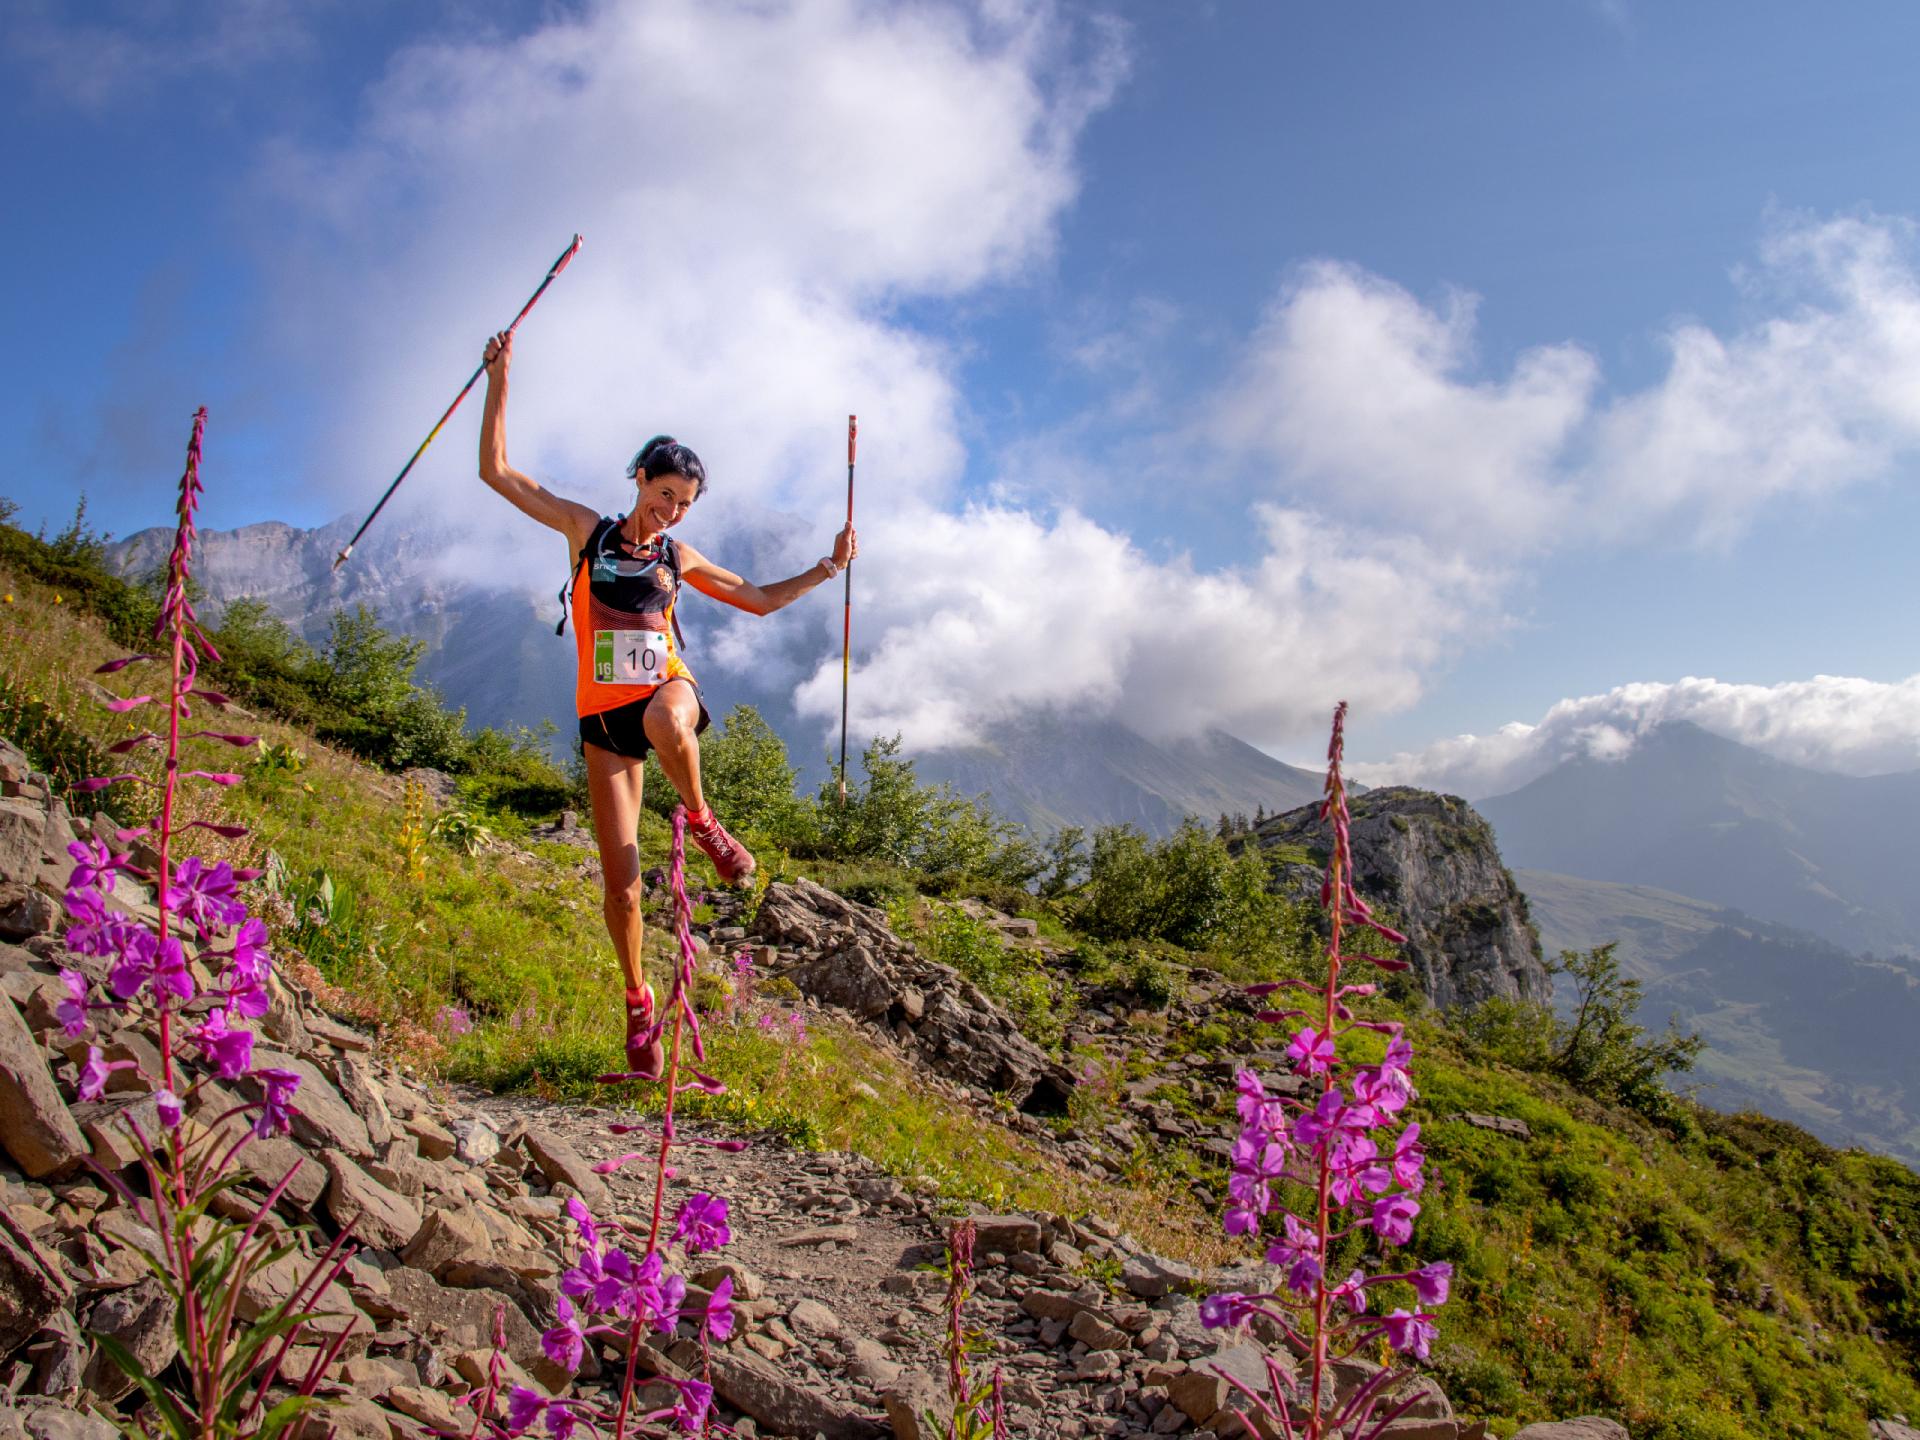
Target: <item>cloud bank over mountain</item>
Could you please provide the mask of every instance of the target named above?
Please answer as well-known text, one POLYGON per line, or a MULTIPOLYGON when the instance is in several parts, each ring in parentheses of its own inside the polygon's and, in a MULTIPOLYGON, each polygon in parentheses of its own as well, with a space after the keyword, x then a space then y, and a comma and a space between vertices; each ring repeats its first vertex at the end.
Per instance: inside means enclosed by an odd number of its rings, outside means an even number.
POLYGON ((1354 765, 1355 774, 1368 784, 1409 783, 1479 799, 1512 791, 1572 758, 1619 759, 1629 754, 1640 737, 1665 722, 1685 721, 1784 761, 1814 769, 1863 776, 1920 769, 1920 674, 1894 684, 1828 675, 1770 686, 1732 684, 1704 678, 1623 685, 1605 694, 1559 701, 1535 724, 1515 722, 1487 735, 1461 735, 1383 761, 1354 765))

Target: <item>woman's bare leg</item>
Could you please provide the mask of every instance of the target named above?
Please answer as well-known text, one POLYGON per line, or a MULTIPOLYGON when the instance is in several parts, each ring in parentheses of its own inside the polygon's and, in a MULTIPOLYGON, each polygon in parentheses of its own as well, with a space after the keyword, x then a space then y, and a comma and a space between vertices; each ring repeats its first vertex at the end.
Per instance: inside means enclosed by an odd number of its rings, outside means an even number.
POLYGON ((675 787, 689 814, 689 836, 713 863, 721 882, 728 885, 745 885, 757 868, 753 855, 734 839, 707 809, 702 786, 698 735, 699 699, 691 683, 675 679, 656 691, 643 716, 644 729, 667 778, 675 787))
POLYGON ((643 891, 637 833, 643 782, 643 763, 588 743, 583 748, 588 778, 594 828, 604 876, 603 914, 629 991, 642 987, 643 891))
POLYGON ((664 772, 691 814, 697 816, 706 810, 700 772, 700 750, 697 729, 700 706, 692 685, 684 680, 669 681, 654 693, 643 715, 643 727, 664 772))

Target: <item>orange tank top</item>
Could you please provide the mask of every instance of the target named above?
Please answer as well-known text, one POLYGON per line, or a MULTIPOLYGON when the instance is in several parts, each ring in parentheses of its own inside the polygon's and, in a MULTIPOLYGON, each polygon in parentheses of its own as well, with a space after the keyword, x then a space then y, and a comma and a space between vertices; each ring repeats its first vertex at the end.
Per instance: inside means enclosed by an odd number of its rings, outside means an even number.
POLYGON ((674 611, 681 583, 677 550, 671 538, 663 535, 639 550, 631 549, 620 532, 618 520, 603 516, 575 562, 571 604, 577 656, 576 714, 584 718, 642 700, 670 679, 694 677, 678 653, 674 611))

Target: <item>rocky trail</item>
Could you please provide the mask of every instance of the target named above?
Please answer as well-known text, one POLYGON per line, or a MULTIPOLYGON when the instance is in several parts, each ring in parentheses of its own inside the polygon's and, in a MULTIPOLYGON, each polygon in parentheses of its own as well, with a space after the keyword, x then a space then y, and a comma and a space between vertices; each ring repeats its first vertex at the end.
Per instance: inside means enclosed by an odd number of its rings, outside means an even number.
MULTIPOLYGON (((654 1168, 640 1160, 604 1176, 592 1168, 634 1146, 607 1126, 633 1112, 426 1086, 388 1063, 377 1041, 328 1016, 299 988, 278 980, 254 1060, 302 1075, 293 1136, 251 1143, 241 1153, 256 1197, 291 1173, 275 1221, 309 1254, 349 1224, 363 1248, 316 1306, 315 1334, 348 1336, 322 1387, 336 1434, 356 1440, 403 1440, 470 1427, 460 1402, 486 1380, 496 1314, 505 1317, 507 1379, 551 1391, 606 1398, 624 1370, 624 1341, 604 1337, 572 1379, 543 1354, 539 1334, 555 1320, 559 1273, 576 1258, 569 1197, 646 1232, 654 1168)), ((158 1243, 89 1168, 133 1173, 121 1117, 153 1105, 144 1083, 121 1071, 96 1103, 75 1096, 76 1049, 55 1020, 62 965, 97 972, 101 962, 66 951, 56 934, 69 842, 105 824, 71 818, 17 751, 0 741, 0 1137, 10 1164, 0 1165, 0 1440, 103 1440, 134 1412, 134 1389, 86 1336, 115 1335, 157 1376, 174 1360, 170 1307, 140 1257, 158 1243)), ((887 1175, 859 1155, 802 1152, 763 1135, 738 1153, 682 1145, 666 1190, 667 1213, 696 1190, 729 1200, 733 1241, 687 1273, 693 1302, 731 1275, 741 1324, 709 1357, 720 1421, 738 1436, 931 1437, 919 1416, 943 1405, 947 1317, 941 1262, 955 1217, 930 1188, 887 1175)), ((976 1379, 1000 1367, 1012 1436, 1235 1436, 1225 1375, 1262 1379, 1261 1340, 1202 1328, 1196 1299, 1211 1287, 1257 1288, 1246 1270, 1205 1274, 1151 1254, 1099 1215, 975 1215, 977 1289, 962 1309, 976 1379)), ((724 912, 702 937, 713 946, 754 943, 760 964, 909 1057, 959 1105, 975 1105, 1028 1134, 1051 1134, 1033 1114, 1061 1108, 1074 1080, 957 972, 924 959, 873 911, 806 883, 773 887, 752 917, 724 912)), ((1053 1136, 1073 1163, 1111 1169, 1140 1134, 1192 1135, 1193 1123, 1151 1095, 1220 1081, 1205 1064, 1154 1077, 1108 1134, 1053 1136)), ((1461 1440, 1485 1430, 1457 1422, 1437 1386, 1417 1378, 1418 1403, 1386 1433, 1395 1440, 1461 1440)), ((678 1336, 641 1358, 647 1374, 698 1374, 708 1364, 685 1321, 678 1336)), ((256 1316, 288 1296, 295 1259, 257 1274, 242 1293, 242 1313, 256 1316)), ((1527 1429, 1529 1440, 1595 1440, 1625 1432, 1605 1421, 1527 1429)), ((128 1028, 102 1040, 108 1059, 158 1060, 150 1037, 128 1028)), ((210 1082, 186 1123, 212 1126, 234 1098, 210 1082)), ((1339 1369, 1343 1393, 1362 1383, 1372 1367, 1355 1359, 1339 1369)), ((1093 1035, 1114 1019, 1092 1011, 1079 1022, 1093 1035)))

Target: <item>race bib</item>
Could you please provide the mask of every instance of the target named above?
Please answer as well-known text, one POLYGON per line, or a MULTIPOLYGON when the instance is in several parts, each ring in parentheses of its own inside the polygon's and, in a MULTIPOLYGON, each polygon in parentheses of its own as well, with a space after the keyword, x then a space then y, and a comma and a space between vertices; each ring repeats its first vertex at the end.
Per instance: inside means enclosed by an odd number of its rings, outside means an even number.
POLYGON ((597 683, 627 685, 659 685, 667 679, 669 662, 668 636, 665 632, 646 630, 595 630, 595 679, 597 683))

